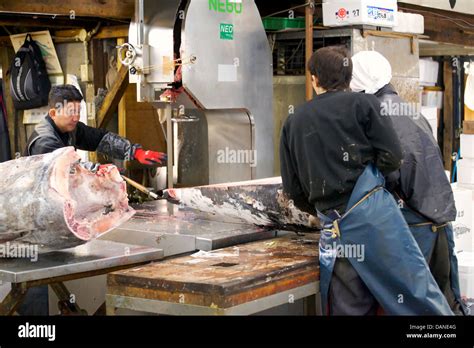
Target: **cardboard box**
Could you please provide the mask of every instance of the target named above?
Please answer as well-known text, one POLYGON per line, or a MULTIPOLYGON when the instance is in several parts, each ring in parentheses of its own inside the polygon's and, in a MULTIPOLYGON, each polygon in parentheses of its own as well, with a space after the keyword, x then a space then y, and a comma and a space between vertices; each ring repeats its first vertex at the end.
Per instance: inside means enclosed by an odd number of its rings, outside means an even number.
POLYGON ((357 25, 368 25, 393 28, 397 23, 398 8, 396 0, 326 0, 323 4, 323 20, 324 26, 333 27, 357 25))

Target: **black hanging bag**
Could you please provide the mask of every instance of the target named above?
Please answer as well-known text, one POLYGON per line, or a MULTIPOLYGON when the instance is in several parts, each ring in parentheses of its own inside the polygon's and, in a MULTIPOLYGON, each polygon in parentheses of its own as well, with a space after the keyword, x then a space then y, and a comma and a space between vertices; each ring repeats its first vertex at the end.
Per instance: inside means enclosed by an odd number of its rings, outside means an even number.
POLYGON ((23 110, 32 109, 44 106, 48 104, 48 96, 51 88, 51 84, 47 73, 46 66, 42 56, 41 51, 38 45, 32 38, 30 34, 27 34, 24 43, 14 57, 10 70, 11 76, 10 83, 12 99, 16 110, 23 110))

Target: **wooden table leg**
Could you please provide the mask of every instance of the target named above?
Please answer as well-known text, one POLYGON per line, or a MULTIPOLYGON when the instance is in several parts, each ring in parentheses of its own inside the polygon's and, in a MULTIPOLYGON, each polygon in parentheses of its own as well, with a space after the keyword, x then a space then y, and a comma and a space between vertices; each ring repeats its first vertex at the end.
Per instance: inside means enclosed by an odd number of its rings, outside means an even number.
POLYGON ((12 288, 5 298, 0 304, 0 315, 5 316, 9 315, 13 315, 18 307, 20 306, 24 299, 26 295, 28 289, 25 283, 12 283, 12 288))
POLYGON ((71 295, 69 291, 66 287, 63 282, 60 282, 49 284, 58 297, 59 301, 58 300, 58 305, 62 315, 88 315, 86 311, 80 308, 76 301, 71 301, 71 295))

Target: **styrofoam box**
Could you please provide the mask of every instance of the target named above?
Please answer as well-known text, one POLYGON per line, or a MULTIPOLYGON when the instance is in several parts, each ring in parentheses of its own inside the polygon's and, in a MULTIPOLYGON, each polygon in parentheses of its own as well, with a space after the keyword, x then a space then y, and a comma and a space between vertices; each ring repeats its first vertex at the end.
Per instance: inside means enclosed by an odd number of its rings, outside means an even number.
POLYGON ((420 59, 419 63, 420 73, 420 85, 425 86, 435 86, 438 80, 439 67, 439 63, 430 59, 420 59))
POLYGON ((473 251, 473 233, 472 229, 473 223, 473 213, 474 211, 472 207, 473 197, 473 190, 461 187, 457 184, 452 185, 457 212, 456 220, 453 223, 455 246, 456 253, 468 251, 473 251))
POLYGON ((419 14, 400 12, 398 12, 397 17, 397 24, 393 27, 393 31, 403 33, 424 34, 424 17, 419 14))
POLYGON ((466 297, 469 299, 474 299, 474 252, 462 252, 457 254, 459 275, 461 295, 462 297, 466 297))
POLYGON ((460 141, 461 141, 460 146, 461 144, 461 157, 463 158, 474 159, 474 135, 468 134, 461 134, 460 141))
POLYGON ((323 20, 324 26, 332 27, 356 25, 370 25, 374 26, 387 27, 391 28, 397 24, 397 19, 398 11, 397 0, 326 0, 323 4, 323 20))
POLYGON ((421 113, 426 119, 432 128, 433 134, 436 140, 437 140, 438 134, 438 118, 439 110, 435 107, 422 107, 421 109, 421 113))
POLYGON ((467 185, 474 186, 474 159, 467 158, 463 158, 457 162, 457 173, 458 183, 462 185, 467 185))

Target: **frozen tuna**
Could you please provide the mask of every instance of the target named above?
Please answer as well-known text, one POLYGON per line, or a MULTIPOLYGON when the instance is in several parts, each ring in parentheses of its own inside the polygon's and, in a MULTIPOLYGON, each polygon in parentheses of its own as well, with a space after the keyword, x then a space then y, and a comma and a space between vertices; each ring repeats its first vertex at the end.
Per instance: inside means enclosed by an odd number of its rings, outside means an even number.
POLYGON ((57 250, 77 246, 97 237, 122 224, 133 216, 134 210, 129 207, 125 183, 114 166, 99 175, 90 172, 79 165, 80 157, 71 146, 48 154, 21 158, 0 164, 0 242, 38 244, 41 251, 57 250))
POLYGON ((189 188, 164 190, 162 196, 171 202, 203 212, 209 213, 223 218, 227 217, 239 220, 244 223, 284 230, 301 231, 320 230, 319 220, 314 216, 298 209, 288 197, 284 194, 280 177, 267 179, 189 188))

